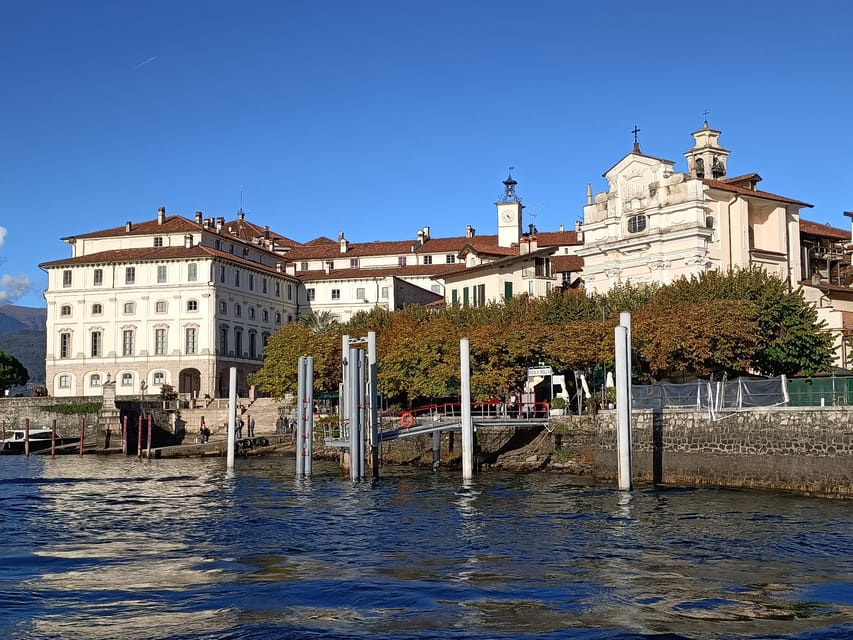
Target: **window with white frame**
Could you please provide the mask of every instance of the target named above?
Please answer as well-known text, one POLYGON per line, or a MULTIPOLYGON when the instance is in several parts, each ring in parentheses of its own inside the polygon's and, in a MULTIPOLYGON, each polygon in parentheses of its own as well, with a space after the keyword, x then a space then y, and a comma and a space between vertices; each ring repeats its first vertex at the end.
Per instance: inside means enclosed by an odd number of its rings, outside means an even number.
POLYGON ((102 357, 103 334, 99 331, 92 331, 91 334, 91 352, 90 350, 91 357, 102 357))
POLYGON ((185 334, 185 353, 189 355, 195 354, 197 348, 196 343, 197 339, 196 334, 196 328, 191 327, 186 329, 185 334))
POLYGON ((198 276, 198 267, 197 263, 188 263, 187 268, 187 280, 191 282, 196 281, 198 276))
POLYGON ((64 374, 59 376, 58 383, 59 387, 65 389, 70 388, 70 375, 64 374))
POLYGON ((455 264, 456 262, 456 255, 454 254, 446 254, 445 259, 446 264, 455 264))
POLYGON ((159 236, 157 236, 153 238, 153 246, 158 248, 163 247, 164 244, 163 237, 159 236))
POLYGON ((93 286, 103 286, 103 270, 99 268, 94 270, 93 275, 93 286))
POLYGON ((66 332, 60 334, 60 344, 59 357, 62 359, 66 359, 70 357, 71 343, 71 334, 66 332))
POLYGON ((645 214, 638 214, 632 216, 628 218, 627 224, 627 228, 628 232, 632 234, 641 232, 645 230, 647 222, 645 214))
POLYGON ((100 387, 101 385, 101 379, 100 374, 95 373, 91 375, 89 381, 90 387, 100 387))
POLYGON ((307 300, 310 301, 314 301, 315 299, 315 293, 316 293, 314 288, 307 288, 306 290, 307 300))
POLYGON ((359 268, 359 259, 357 258, 350 258, 350 268, 355 268, 353 269, 359 268))
POLYGON ((339 300, 340 298, 340 289, 332 289, 331 292, 331 299, 334 300, 339 300))
POLYGON ((162 328, 157 328, 159 329, 155 329, 155 355, 165 355, 166 351, 166 329, 162 328))
POLYGON ((166 377, 165 376, 165 372, 161 371, 155 371, 152 379, 154 385, 161 385, 165 384, 166 377))
POLYGON ((381 294, 380 294, 382 299, 387 299, 389 296, 389 289, 387 286, 383 286, 382 288, 381 286, 381 294))
POLYGON ((422 263, 425 265, 431 265, 433 262, 433 257, 430 255, 424 255, 422 259, 422 263))
POLYGON ((157 301, 155 307, 155 312, 158 313, 165 313, 167 310, 167 303, 164 301, 157 301))
POLYGON ((62 305, 60 309, 60 314, 62 317, 66 317, 71 316, 71 306, 69 305, 62 305))
POLYGON ((300 263, 300 271, 308 271, 309 267, 309 263, 305 261, 304 261, 300 263))
POLYGON ((122 352, 124 356, 130 356, 134 355, 134 331, 130 329, 125 329, 127 330, 123 330, 122 337, 122 343, 123 347, 122 352))
POLYGON ((72 286, 72 270, 65 270, 62 272, 63 284, 63 288, 68 288, 72 286))
POLYGON ((135 303, 133 302, 126 302, 123 306, 123 310, 125 314, 133 314, 135 311, 135 303))
POLYGON ((157 265, 157 283, 167 283, 167 269, 166 265, 157 265))
POLYGON ((192 300, 188 300, 186 306, 186 310, 189 312, 194 312, 198 311, 198 301, 193 299, 192 300))
POLYGON ((125 267, 125 284, 135 284, 135 267, 125 267))
POLYGON ((133 386, 133 374, 129 372, 123 372, 121 378, 121 382, 122 386, 133 386))
POLYGON ((365 288, 361 287, 357 287, 359 288, 356 288, 356 299, 359 300, 365 300, 366 298, 366 292, 365 288))
POLYGON ((407 263, 407 256, 398 256, 398 266, 403 267, 405 267, 407 263))

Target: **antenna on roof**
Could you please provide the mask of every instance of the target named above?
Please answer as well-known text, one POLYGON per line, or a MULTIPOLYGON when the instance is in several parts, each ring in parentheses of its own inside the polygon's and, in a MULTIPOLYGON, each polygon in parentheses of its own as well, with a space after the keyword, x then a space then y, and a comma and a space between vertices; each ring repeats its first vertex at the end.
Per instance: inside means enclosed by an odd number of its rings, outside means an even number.
POLYGON ((240 192, 240 202, 239 213, 243 213, 243 186, 241 183, 240 192))

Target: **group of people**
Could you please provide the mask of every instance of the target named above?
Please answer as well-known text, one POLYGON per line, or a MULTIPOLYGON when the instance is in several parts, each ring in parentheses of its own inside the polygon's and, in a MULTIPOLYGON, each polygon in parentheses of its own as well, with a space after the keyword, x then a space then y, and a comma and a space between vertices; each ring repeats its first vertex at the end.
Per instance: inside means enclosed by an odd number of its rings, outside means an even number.
MULTIPOLYGON (((209 442, 211 431, 202 416, 199 432, 199 442, 204 443, 209 442)), ((236 439, 240 439, 244 436, 242 434, 245 424, 242 417, 238 416, 235 425, 235 435, 236 439)), ((254 437, 255 429, 255 419, 250 415, 247 416, 248 424, 248 430, 247 437, 251 438, 254 437)))

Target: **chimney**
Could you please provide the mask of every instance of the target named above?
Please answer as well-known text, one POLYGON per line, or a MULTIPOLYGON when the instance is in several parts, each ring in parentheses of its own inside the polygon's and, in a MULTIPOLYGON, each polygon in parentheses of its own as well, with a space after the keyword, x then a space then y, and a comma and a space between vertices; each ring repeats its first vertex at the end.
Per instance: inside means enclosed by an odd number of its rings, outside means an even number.
POLYGON ((263 236, 265 240, 269 240, 270 238, 270 234, 269 225, 265 225, 264 230, 264 234, 263 236))
POLYGON ((291 263, 287 263, 287 271, 289 275, 296 276, 296 274, 297 266, 295 262, 291 263))
POLYGON ((471 238, 475 237, 475 229, 469 224, 467 225, 466 226, 466 238, 471 238))
POLYGON ((221 234, 224 224, 224 217, 217 217, 216 220, 216 231, 221 234))
POLYGON ((426 225, 423 229, 424 241, 428 241, 430 238, 430 227, 426 225))
POLYGON ((281 262, 277 262, 275 266, 277 272, 281 273, 282 271, 282 264, 281 262))
POLYGON ((132 223, 131 221, 127 221, 125 224, 125 232, 130 232, 132 229, 132 223))
POLYGON ((419 230, 417 233, 417 242, 418 246, 422 246, 424 243, 425 239, 423 230, 419 230))
POLYGON ((157 224, 161 226, 164 222, 165 218, 165 207, 161 206, 158 210, 157 220, 157 224))
POLYGON ((203 216, 202 212, 200 211, 196 211, 195 214, 195 222, 198 224, 202 224, 203 216))
POLYGON ((530 253, 530 241, 529 237, 522 237, 519 242, 519 255, 525 255, 530 253))
POLYGON ((589 205, 593 204, 593 199, 591 183, 588 183, 587 188, 586 200, 586 204, 589 205))
POLYGON ((561 224, 559 226, 559 232, 564 232, 565 230, 564 226, 565 225, 561 224))
POLYGON ((193 245, 193 237, 191 234, 187 234, 184 238, 184 244, 185 248, 191 248, 193 245))
POLYGON ((575 232, 580 232, 581 230, 581 226, 582 224, 580 219, 577 219, 575 223, 575 232))
POLYGON ((344 232, 339 232, 338 237, 339 244, 340 248, 340 253, 346 253, 348 248, 348 242, 344 236, 344 232))
POLYGON ((241 209, 239 212, 238 210, 237 219, 241 221, 245 219, 245 214, 241 209))

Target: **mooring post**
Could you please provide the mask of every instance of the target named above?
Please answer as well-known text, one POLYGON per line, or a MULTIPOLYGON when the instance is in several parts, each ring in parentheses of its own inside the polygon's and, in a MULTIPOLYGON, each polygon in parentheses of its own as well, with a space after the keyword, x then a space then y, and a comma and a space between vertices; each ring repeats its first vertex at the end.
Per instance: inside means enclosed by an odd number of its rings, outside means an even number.
POLYGON ((56 425, 56 419, 52 420, 51 444, 51 457, 55 457, 56 449, 56 432, 57 434, 56 425))
POLYGON ((153 416, 149 412, 147 419, 147 446, 146 457, 151 458, 153 433, 152 434, 153 426, 153 416))
POLYGON ((614 328, 616 372, 615 378, 617 431, 616 436, 617 445, 618 489, 623 490, 631 490, 632 486, 631 479, 631 418, 629 394, 630 390, 629 384, 630 378, 627 354, 629 349, 627 328, 621 325, 614 328))
POLYGON ((24 445, 25 457, 29 457, 30 453, 29 433, 30 431, 30 420, 25 418, 24 439, 24 445))
POLYGON ((81 417, 80 422, 80 431, 79 454, 80 456, 84 455, 85 447, 85 418, 81 417))
POLYGON ((356 348, 350 348, 348 352, 347 365, 347 381, 349 385, 346 395, 348 408, 347 412, 349 424, 350 456, 350 480, 355 481, 363 477, 364 459, 362 415, 359 404, 364 394, 358 388, 364 384, 363 369, 363 350, 356 348))
POLYGON ((229 374, 229 393, 228 416, 226 458, 226 466, 227 470, 233 470, 235 459, 235 444, 236 422, 237 400, 237 372, 236 367, 230 367, 229 374))
POLYGON ((303 401, 305 393, 304 389, 305 383, 305 367, 304 362, 305 356, 299 356, 297 365, 296 426, 295 440, 296 444, 295 451, 296 461, 296 469, 295 471, 297 479, 303 477, 305 472, 303 443, 304 435, 305 410, 303 401))
POLYGON ((368 385, 369 393, 368 397, 369 407, 369 420, 371 456, 372 475, 375 479, 379 477, 379 425, 378 418, 379 414, 378 401, 378 386, 376 332, 371 330, 368 334, 368 385))
POLYGON ((128 420, 127 416, 124 416, 122 422, 122 454, 126 456, 128 452, 127 445, 127 420, 128 420))
MULTIPOLYGON (((620 312, 620 325, 626 327, 626 356, 627 378, 627 388, 629 424, 630 426, 633 416, 633 405, 632 382, 633 371, 632 366, 632 324, 630 312, 620 312)), ((629 447, 629 451, 633 451, 633 437, 632 428, 629 428, 628 437, 629 447)))
POLYGON ((137 438, 137 457, 140 458, 142 457, 142 447, 143 425, 143 416, 139 415, 138 419, 137 438))
POLYGON ((304 376, 305 381, 304 386, 306 415, 303 432, 304 440, 304 456, 303 471, 306 476, 311 476, 312 472, 313 448, 314 416, 313 385, 313 357, 307 356, 304 362, 305 371, 304 376))
POLYGON ((440 449, 441 431, 434 431, 432 434, 432 461, 433 469, 437 469, 440 465, 440 449))
POLYGON ((470 350, 468 338, 461 338, 460 343, 460 363, 461 369, 460 374, 461 387, 460 391, 462 432, 462 455, 463 481, 471 480, 473 476, 473 459, 474 437, 471 410, 470 367, 470 350))

